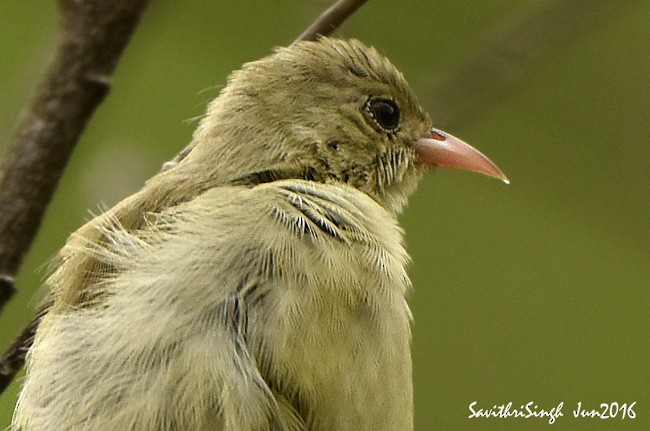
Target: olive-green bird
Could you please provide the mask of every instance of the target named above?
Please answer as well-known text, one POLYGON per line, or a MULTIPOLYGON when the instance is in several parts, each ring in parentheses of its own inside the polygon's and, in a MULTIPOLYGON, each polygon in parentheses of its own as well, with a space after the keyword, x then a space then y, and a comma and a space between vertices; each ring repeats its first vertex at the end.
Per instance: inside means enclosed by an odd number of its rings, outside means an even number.
POLYGON ((410 288, 402 231, 396 218, 423 174, 432 166, 448 166, 479 172, 505 180, 503 173, 481 153, 454 137, 434 128, 399 71, 374 49, 357 42, 323 38, 317 42, 301 42, 243 66, 210 105, 188 148, 136 193, 79 229, 62 249, 56 268, 48 280, 53 305, 39 327, 28 361, 27 373, 11 429, 28 431, 107 430, 356 431, 413 430, 412 365, 410 351, 410 312, 405 298, 410 288))

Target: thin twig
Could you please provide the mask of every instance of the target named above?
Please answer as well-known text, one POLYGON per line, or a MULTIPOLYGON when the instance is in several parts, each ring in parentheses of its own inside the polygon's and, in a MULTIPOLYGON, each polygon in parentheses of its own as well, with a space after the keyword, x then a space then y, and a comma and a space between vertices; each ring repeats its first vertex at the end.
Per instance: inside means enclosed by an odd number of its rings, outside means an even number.
POLYGON ((38 326, 42 318, 47 312, 49 308, 49 304, 47 304, 40 309, 36 315, 23 330, 21 333, 6 350, 0 360, 0 395, 5 390, 22 367, 24 365, 27 353, 31 347, 38 326))
MULTIPOLYGON (((317 40, 319 36, 328 36, 333 32, 348 18, 368 0, 339 0, 319 16, 293 43, 301 41, 310 41, 317 40)), ((175 166, 191 152, 196 143, 192 142, 171 160, 165 163, 162 168, 162 172, 175 166)))
MULTIPOLYGON (((57 0, 62 16, 62 34, 55 55, 18 128, 5 160, 0 177, 0 281, 0 312, 15 290, 13 280, 40 226, 44 214, 75 145, 96 108, 103 100, 110 88, 109 78, 150 0, 87 0, 82 2, 75 0, 57 0)), ((30 340, 19 337, 23 344, 13 344, 0 362, 0 375, 9 382, 22 364, 23 356, 17 355, 15 349, 28 349, 30 340), (17 367, 7 367, 4 358, 17 358, 17 367)), ((38 320, 33 320, 23 333, 34 328, 38 320)))
POLYGON ((294 41, 294 43, 301 41, 311 41, 315 40, 320 36, 327 36, 337 29, 342 23, 368 0, 340 0, 321 14, 317 20, 294 41))

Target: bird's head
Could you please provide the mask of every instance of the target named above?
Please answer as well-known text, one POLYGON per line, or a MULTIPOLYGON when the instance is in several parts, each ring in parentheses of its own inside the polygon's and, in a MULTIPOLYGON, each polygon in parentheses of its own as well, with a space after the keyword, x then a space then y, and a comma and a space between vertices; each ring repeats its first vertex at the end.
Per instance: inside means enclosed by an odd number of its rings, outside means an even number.
POLYGON ((194 137, 196 146, 189 157, 209 168, 212 177, 227 182, 262 182, 288 178, 301 178, 330 183, 335 182, 344 183, 363 191, 389 210, 396 212, 401 209, 426 168, 433 166, 447 166, 479 172, 505 180, 503 173, 481 153, 456 138, 434 128, 430 118, 421 108, 401 73, 382 54, 358 41, 322 38, 316 42, 300 42, 286 48, 280 48, 271 56, 247 64, 231 75, 228 84, 211 104, 194 137))

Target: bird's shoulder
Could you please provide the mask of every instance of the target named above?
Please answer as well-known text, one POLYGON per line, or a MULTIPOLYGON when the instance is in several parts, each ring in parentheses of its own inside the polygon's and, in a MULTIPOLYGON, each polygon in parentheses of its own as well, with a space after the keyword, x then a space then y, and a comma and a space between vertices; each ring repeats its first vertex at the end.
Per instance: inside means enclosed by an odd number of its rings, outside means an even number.
MULTIPOLYGON (((218 284, 226 288, 235 279, 283 280, 290 285, 303 285, 310 280, 318 285, 342 286, 347 285, 389 285, 402 295, 410 285, 405 270, 409 260, 403 244, 403 234, 395 215, 387 211, 369 196, 349 186, 301 180, 281 180, 249 187, 241 186, 214 187, 198 196, 159 215, 160 219, 154 226, 154 236, 144 231, 145 244, 151 237, 154 242, 119 258, 126 267, 136 265, 148 270, 169 272, 179 265, 196 273, 209 272, 212 280, 221 280, 218 284), (304 277, 306 273, 318 274, 313 276, 304 277), (366 280, 355 284, 352 280, 366 280)), ((125 241, 110 241, 116 245, 125 241)), ((191 273, 186 270, 174 272, 191 273)))

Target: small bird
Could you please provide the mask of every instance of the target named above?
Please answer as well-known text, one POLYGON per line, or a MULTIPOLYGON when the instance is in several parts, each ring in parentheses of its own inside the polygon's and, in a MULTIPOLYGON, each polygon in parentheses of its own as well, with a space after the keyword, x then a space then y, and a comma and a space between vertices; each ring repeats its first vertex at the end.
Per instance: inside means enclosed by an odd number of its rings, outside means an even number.
POLYGON ((46 282, 51 292, 51 308, 41 323, 28 356, 26 376, 13 419, 12 430, 221 430, 236 431, 413 430, 413 404, 410 326, 412 316, 405 298, 411 288, 405 267, 409 261, 397 217, 423 174, 433 166, 446 166, 478 172, 507 181, 503 173, 481 153, 454 137, 434 128, 399 71, 374 49, 354 40, 322 38, 314 42, 299 42, 234 71, 218 97, 209 106, 188 147, 137 192, 74 232, 58 256, 56 267, 46 282))

